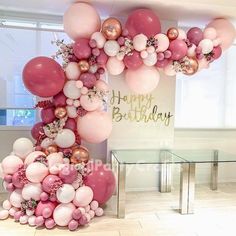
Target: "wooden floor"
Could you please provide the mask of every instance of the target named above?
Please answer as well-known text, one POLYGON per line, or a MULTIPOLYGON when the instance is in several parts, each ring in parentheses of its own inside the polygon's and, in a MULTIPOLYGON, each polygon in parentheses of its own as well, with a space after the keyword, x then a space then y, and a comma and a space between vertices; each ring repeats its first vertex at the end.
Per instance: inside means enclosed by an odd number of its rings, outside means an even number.
MULTIPOLYGON (((127 194, 126 219, 117 219, 114 211, 115 205, 115 198, 111 199, 105 210, 106 215, 102 217, 94 219, 89 226, 72 233, 62 228, 56 228, 50 231, 43 229, 36 229, 33 227, 22 225, 15 223, 13 219, 9 219, 4 221, 0 221, 0 236, 65 236, 70 235, 93 236, 236 236, 236 183, 229 184, 220 184, 218 191, 212 191, 205 185, 197 186, 196 192, 195 211, 194 215, 181 215, 177 212, 179 197, 178 188, 174 189, 171 193, 147 192, 132 192, 127 194)), ((1 201, 6 197, 1 194, 1 201)))

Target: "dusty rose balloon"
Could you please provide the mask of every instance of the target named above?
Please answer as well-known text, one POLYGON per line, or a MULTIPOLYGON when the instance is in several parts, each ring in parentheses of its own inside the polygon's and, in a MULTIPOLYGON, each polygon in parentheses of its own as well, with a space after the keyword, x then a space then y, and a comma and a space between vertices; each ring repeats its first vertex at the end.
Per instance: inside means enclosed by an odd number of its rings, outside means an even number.
POLYGON ((71 129, 69 130, 75 131, 76 129, 76 123, 75 119, 69 118, 68 118, 65 124, 64 128, 71 129))
POLYGON ((130 36, 133 37, 138 34, 140 34, 142 33, 148 37, 154 36, 155 35, 161 32, 161 26, 160 21, 158 17, 152 10, 148 9, 137 9, 130 13, 126 22, 125 27, 128 31, 130 36))
POLYGON ((80 98, 80 103, 83 108, 88 111, 94 111, 98 109, 102 104, 102 102, 100 98, 96 96, 92 97, 89 97, 89 95, 82 95, 80 98))
POLYGON ((86 176, 84 181, 85 185, 90 187, 93 191, 94 197, 93 195, 93 199, 97 201, 99 204, 103 204, 107 202, 114 192, 116 184, 116 181, 113 173, 107 166, 103 165, 98 165, 95 163, 89 163, 91 164, 87 167, 92 170, 90 174, 86 176))
POLYGON ((216 30, 217 34, 217 39, 218 37, 221 42, 220 45, 223 51, 229 48, 233 43, 236 36, 236 31, 234 26, 231 22, 226 19, 222 18, 219 18, 214 20, 207 25, 207 29, 208 27, 212 27, 216 30))
MULTIPOLYGON (((70 64, 69 62, 65 69, 66 77, 70 80, 77 80, 79 77, 81 73, 79 68, 78 63, 74 62, 70 62, 70 64)), ((75 48, 75 45, 74 46, 75 48)))
POLYGON ((24 184, 24 183, 20 181, 19 174, 18 170, 17 172, 14 173, 12 177, 12 183, 13 183, 15 187, 20 189, 23 188, 24 184))
POLYGON ((41 118, 44 124, 48 124, 53 122, 56 118, 54 112, 56 110, 52 107, 48 107, 50 108, 43 108, 41 111, 41 118))
POLYGON ((155 35, 155 39, 159 40, 158 41, 158 46, 156 50, 156 52, 163 52, 167 50, 169 46, 169 41, 168 37, 164 34, 160 33, 160 34, 155 35))
POLYGON ((86 3, 80 3, 75 3, 71 5, 70 6, 67 10, 64 15, 63 21, 64 27, 65 32, 69 35, 69 37, 75 40, 79 38, 90 38, 91 35, 95 32, 100 31, 101 23, 99 15, 94 7, 86 3))
POLYGON ((48 175, 43 181, 42 183, 43 191, 47 192, 45 193, 50 193, 51 191, 58 183, 62 183, 62 180, 56 175, 48 175))
POLYGON ((139 68, 143 63, 143 61, 141 57, 140 58, 140 54, 136 51, 133 51, 131 55, 126 55, 124 58, 124 63, 127 68, 130 69, 134 70, 139 68))
POLYGON ((76 220, 71 220, 68 225, 68 229, 71 231, 74 231, 78 228, 79 224, 76 220))
POLYGON ((183 40, 176 39, 176 40, 171 41, 170 43, 169 50, 170 50, 172 54, 171 59, 175 60, 179 60, 183 58, 187 54, 188 48, 186 44, 183 40))
POLYGON ((76 191, 73 203, 77 206, 84 207, 88 205, 93 199, 93 191, 90 187, 86 186, 81 186, 83 187, 78 188, 76 191))
POLYGON ((88 59, 91 55, 91 49, 89 45, 89 40, 85 38, 79 38, 81 39, 77 39, 73 45, 73 51, 75 55, 78 59, 88 59))
POLYGON ((53 97, 53 104, 57 107, 61 107, 66 106, 66 101, 67 97, 65 96, 63 92, 61 92, 59 93, 53 97))
POLYGON ((95 75, 91 73, 83 73, 80 77, 79 79, 83 82, 83 86, 84 86, 90 89, 93 88, 96 82, 96 80, 97 80, 95 75))
POLYGON ((53 219, 54 219, 56 224, 60 226, 67 226, 72 219, 72 215, 73 211, 77 208, 71 203, 67 203, 69 204, 61 204, 56 207, 53 213, 53 219))
POLYGON ((104 51, 103 48, 101 51, 100 49, 100 54, 96 59, 96 60, 98 64, 99 65, 103 66, 106 65, 108 58, 108 57, 104 51))
POLYGON ((37 201, 40 200, 40 196, 42 192, 42 188, 40 183, 29 183, 27 184, 26 184, 22 190, 22 197, 26 200, 28 200, 33 199, 37 201))
POLYGON ((125 76, 125 80, 129 88, 134 92, 140 94, 144 94, 149 93, 154 90, 157 86, 159 82, 160 76, 158 71, 155 67, 151 67, 144 65, 141 66, 141 67, 134 71, 132 70, 127 70, 125 76))
POLYGON ((187 37, 190 42, 191 43, 195 44, 197 47, 199 43, 203 38, 203 33, 201 29, 197 27, 194 27, 190 29, 189 30, 187 33, 187 37))
POLYGON ((88 112, 85 116, 81 117, 78 118, 77 126, 77 130, 82 139, 88 142, 93 143, 98 143, 102 142, 108 138, 111 132, 112 128, 112 121, 110 117, 106 112, 100 111, 94 111, 92 112, 88 112))
POLYGON ((23 72, 23 80, 24 84, 29 91, 33 94, 37 96, 44 97, 50 97, 55 95, 61 91, 64 85, 65 81, 65 77, 64 72, 61 66, 54 60, 50 58, 46 57, 38 57, 31 59, 25 66, 23 72))
POLYGON ((44 134, 43 128, 44 124, 43 122, 39 122, 37 123, 32 127, 31 132, 32 137, 36 140, 43 134, 44 134))
POLYGON ((78 173, 74 166, 75 165, 66 165, 60 170, 59 175, 59 176, 63 182, 69 184, 73 183, 76 179, 78 175, 78 173))
POLYGON ((17 189, 11 193, 9 200, 12 205, 13 206, 19 208, 21 207, 21 202, 25 201, 24 200, 22 196, 22 193, 20 189, 17 189))
POLYGON ((49 172, 47 167, 43 164, 39 162, 33 162, 35 163, 31 163, 26 169, 26 175, 27 179, 33 183, 39 183, 47 176, 49 172))
POLYGON ((48 219, 46 219, 45 222, 45 226, 47 229, 51 229, 55 227, 56 225, 55 221, 53 220, 55 219, 50 218, 48 219))
POLYGON ((14 155, 10 155, 10 156, 5 157, 2 162, 2 167, 4 174, 14 174, 19 168, 23 163, 23 162, 19 157, 14 155))
POLYGON ((215 60, 219 58, 222 54, 222 50, 220 46, 216 46, 218 47, 214 47, 212 52, 213 54, 213 59, 215 60))
POLYGON ((40 151, 35 151, 31 153, 25 158, 24 164, 28 166, 30 164, 34 162, 37 157, 42 156, 46 156, 44 152, 40 151))
POLYGON ((111 75, 117 75, 121 74, 124 70, 125 69, 125 65, 124 65, 123 61, 118 60, 116 57, 110 57, 107 62, 106 67, 108 71, 111 75))
POLYGON ((58 204, 56 202, 46 201, 39 201, 39 202, 35 210, 35 214, 38 218, 38 216, 43 216, 43 211, 44 213, 45 209, 49 209, 51 213, 50 215, 49 213, 47 218, 49 218, 52 214, 54 210, 58 204))
POLYGON ((155 66, 159 68, 163 68, 167 66, 168 65, 170 60, 165 58, 166 59, 160 60, 162 61, 157 61, 156 65, 155 66))

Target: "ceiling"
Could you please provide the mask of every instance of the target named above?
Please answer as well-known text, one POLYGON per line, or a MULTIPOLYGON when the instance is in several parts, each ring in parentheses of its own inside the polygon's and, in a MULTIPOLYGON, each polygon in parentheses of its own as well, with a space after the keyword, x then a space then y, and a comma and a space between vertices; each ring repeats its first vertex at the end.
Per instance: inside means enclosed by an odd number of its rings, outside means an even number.
MULTIPOLYGON (((143 7, 154 9, 161 19, 166 20, 175 20, 189 22, 199 21, 206 22, 210 19, 217 17, 225 17, 233 19, 236 19, 236 0, 85 0, 82 2, 89 2, 96 7, 102 17, 112 16, 126 17, 129 12, 133 9, 143 7)), ((7 12, 11 11, 34 13, 56 15, 62 16, 68 6, 75 1, 71 0, 4 0, 0 0, 0 10, 7 12)))

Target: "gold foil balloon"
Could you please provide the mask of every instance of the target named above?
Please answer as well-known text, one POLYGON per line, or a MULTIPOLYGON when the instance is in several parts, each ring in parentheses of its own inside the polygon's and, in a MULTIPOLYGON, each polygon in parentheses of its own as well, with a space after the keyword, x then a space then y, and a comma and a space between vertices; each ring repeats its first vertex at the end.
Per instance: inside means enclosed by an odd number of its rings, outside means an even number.
POLYGON ((109 18, 105 20, 102 25, 102 32, 106 39, 113 40, 117 39, 121 34, 122 30, 122 27, 120 21, 115 18, 109 18))
POLYGON ((58 152, 58 147, 55 145, 49 145, 46 149, 45 147, 45 151, 44 151, 46 155, 50 155, 49 154, 58 152))
POLYGON ((83 162, 86 163, 90 160, 88 159, 90 159, 88 150, 85 147, 81 146, 77 146, 72 149, 72 154, 70 158, 71 163, 76 164, 83 162))
POLYGON ((171 27, 173 28, 169 28, 167 32, 167 36, 170 40, 174 40, 178 37, 179 33, 177 28, 171 27))
POLYGON ((86 60, 83 60, 79 61, 78 65, 80 69, 81 72, 84 73, 82 72, 87 72, 88 71, 90 67, 88 62, 86 60))
POLYGON ((186 75, 191 75, 195 74, 198 70, 199 64, 198 66, 198 61, 196 59, 192 58, 188 58, 185 62, 183 67, 183 71, 182 72, 186 75))
POLYGON ((55 116, 59 119, 60 119, 64 118, 67 114, 67 112, 66 108, 62 107, 57 107, 54 112, 55 116))

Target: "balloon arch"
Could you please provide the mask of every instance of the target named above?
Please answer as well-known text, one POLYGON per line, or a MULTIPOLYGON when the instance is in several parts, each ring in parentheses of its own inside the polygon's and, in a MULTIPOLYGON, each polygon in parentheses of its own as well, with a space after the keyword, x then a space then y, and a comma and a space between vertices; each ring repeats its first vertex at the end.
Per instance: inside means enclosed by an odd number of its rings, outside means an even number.
POLYGON ((39 102, 35 107, 41 109, 41 117, 42 121, 34 125, 31 132, 32 136, 36 141, 34 145, 29 139, 23 138, 17 139, 13 145, 13 152, 3 160, 0 166, 0 174, 4 181, 4 186, 10 194, 8 199, 3 202, 4 210, 0 211, 0 219, 6 219, 9 215, 22 224, 28 224, 32 226, 44 226, 50 230, 55 226, 66 226, 71 230, 75 230, 80 226, 88 224, 93 217, 103 215, 103 210, 99 205, 105 204, 111 196, 115 188, 115 179, 111 170, 104 164, 91 161, 88 149, 81 145, 81 139, 91 143, 100 143, 109 137, 112 129, 112 121, 104 109, 104 104, 109 89, 108 84, 101 78, 106 69, 110 75, 118 75, 125 71, 124 78, 127 85, 133 92, 143 94, 148 93, 155 89, 160 79, 160 71, 169 76, 174 76, 178 71, 190 76, 207 67, 221 56, 222 51, 226 50, 233 42, 235 37, 235 30, 232 24, 226 19, 216 19, 209 23, 203 31, 197 27, 192 28, 186 33, 183 29, 172 27, 165 33, 161 33, 161 25, 158 17, 151 9, 139 9, 131 12, 123 28, 118 19, 112 17, 107 19, 102 23, 96 10, 91 5, 84 3, 75 3, 69 7, 64 16, 64 30, 74 42, 70 44, 66 44, 58 39, 55 43, 59 48, 54 58, 42 57, 33 58, 25 66, 23 72, 23 81, 26 88, 34 95, 48 99, 39 102), (59 65, 54 59, 61 56, 63 60, 63 66, 59 65))

